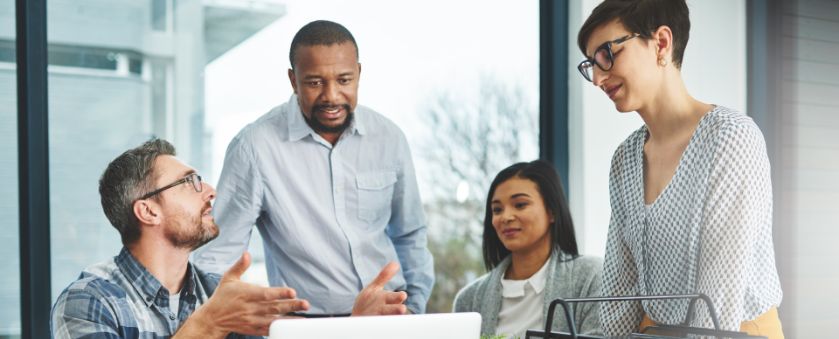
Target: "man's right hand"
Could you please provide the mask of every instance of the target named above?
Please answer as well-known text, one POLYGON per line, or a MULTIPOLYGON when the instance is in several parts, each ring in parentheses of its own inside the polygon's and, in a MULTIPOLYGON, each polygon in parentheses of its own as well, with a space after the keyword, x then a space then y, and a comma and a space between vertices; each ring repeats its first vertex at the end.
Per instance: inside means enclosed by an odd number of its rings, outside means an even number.
POLYGON ((296 293, 292 288, 278 287, 263 287, 247 283, 240 280, 241 275, 248 269, 251 260, 249 253, 245 252, 241 257, 222 277, 217 288, 207 303, 198 308, 179 331, 175 337, 183 334, 188 338, 194 334, 203 333, 212 337, 223 337, 232 332, 246 335, 267 336, 271 322, 278 319, 291 312, 305 311, 309 309, 309 303, 305 300, 296 299, 296 293), (181 333, 191 321, 203 332, 191 332, 191 325, 189 333, 181 333))

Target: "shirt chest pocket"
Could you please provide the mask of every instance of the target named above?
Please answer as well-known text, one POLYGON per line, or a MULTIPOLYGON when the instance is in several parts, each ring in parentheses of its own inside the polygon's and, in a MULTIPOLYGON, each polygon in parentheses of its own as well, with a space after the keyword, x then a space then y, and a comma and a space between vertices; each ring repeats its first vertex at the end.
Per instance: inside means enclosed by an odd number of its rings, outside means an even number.
POLYGON ((358 174, 356 178, 356 182, 358 190, 358 218, 363 221, 377 224, 384 219, 385 223, 391 214, 391 204, 394 191, 394 186, 397 180, 396 173, 392 171, 382 171, 378 172, 367 172, 358 174))

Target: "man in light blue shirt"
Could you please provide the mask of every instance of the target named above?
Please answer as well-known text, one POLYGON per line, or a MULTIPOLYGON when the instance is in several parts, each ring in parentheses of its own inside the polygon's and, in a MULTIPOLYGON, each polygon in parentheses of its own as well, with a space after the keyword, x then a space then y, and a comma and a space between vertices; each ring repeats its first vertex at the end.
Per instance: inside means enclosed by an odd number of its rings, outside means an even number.
POLYGON ((349 314, 356 296, 365 284, 371 282, 386 262, 398 260, 402 269, 384 288, 392 290, 405 290, 409 296, 406 305, 411 313, 423 313, 434 281, 433 260, 427 248, 426 227, 410 152, 405 136, 393 122, 368 108, 356 105, 360 70, 356 42, 349 31, 339 24, 327 21, 315 21, 304 26, 294 37, 290 51, 291 68, 288 73, 294 92, 288 102, 275 108, 243 129, 229 144, 218 188, 219 196, 214 212, 221 230, 219 238, 196 253, 194 260, 199 266, 212 272, 223 272, 246 250, 254 224, 263 237, 268 275, 271 285, 293 287, 300 298, 310 301, 312 315, 349 314))

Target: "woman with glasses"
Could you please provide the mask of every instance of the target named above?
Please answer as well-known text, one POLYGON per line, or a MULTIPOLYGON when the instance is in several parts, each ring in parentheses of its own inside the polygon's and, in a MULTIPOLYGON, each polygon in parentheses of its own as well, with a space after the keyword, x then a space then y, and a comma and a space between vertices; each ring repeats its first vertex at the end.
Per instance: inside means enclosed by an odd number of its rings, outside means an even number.
MULTIPOLYGON (((614 154, 610 173, 611 219, 604 261, 603 294, 612 296, 633 295, 706 294, 713 301, 722 328, 775 338, 784 338, 777 312, 782 295, 774 257, 772 234, 772 192, 769 161, 763 136, 752 119, 733 109, 700 101, 690 95, 680 73, 690 27, 688 9, 684 0, 646 0, 620 1, 606 0, 595 8, 580 30, 577 42, 586 59, 578 67, 583 77, 604 91, 619 112, 638 112, 645 125, 627 137, 614 154)), ((606 303, 601 306, 601 323, 607 335, 623 335, 656 324, 680 324, 686 317, 687 301, 652 301, 648 302, 606 303)), ((701 303, 690 325, 712 328, 708 310, 701 303)))
MULTIPOLYGON (((601 259, 579 255, 571 216, 557 172, 548 162, 538 160, 527 163, 517 163, 501 171, 491 183, 487 197, 483 236, 483 257, 488 273, 462 289, 454 300, 454 312, 479 312, 482 317, 481 334, 485 336, 512 338, 524 338, 528 329, 544 329, 549 304, 557 298, 575 298, 596 296, 600 292, 601 259)), ((587 303, 576 306, 574 315, 577 332, 584 334, 600 334, 598 304, 587 303)), ((552 330, 570 332, 561 310, 554 314, 552 330)))

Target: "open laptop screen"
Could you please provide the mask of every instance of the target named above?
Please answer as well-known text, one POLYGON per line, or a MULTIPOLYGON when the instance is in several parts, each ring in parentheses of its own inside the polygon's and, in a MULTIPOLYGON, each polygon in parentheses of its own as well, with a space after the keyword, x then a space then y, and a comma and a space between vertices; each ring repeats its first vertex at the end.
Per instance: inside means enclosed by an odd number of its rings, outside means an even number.
POLYGON ((386 316, 347 317, 335 318, 286 319, 274 321, 270 328, 270 339, 300 339, 323 338, 358 339, 390 339, 394 338, 411 339, 478 339, 480 335, 481 318, 479 313, 456 313, 386 316))

